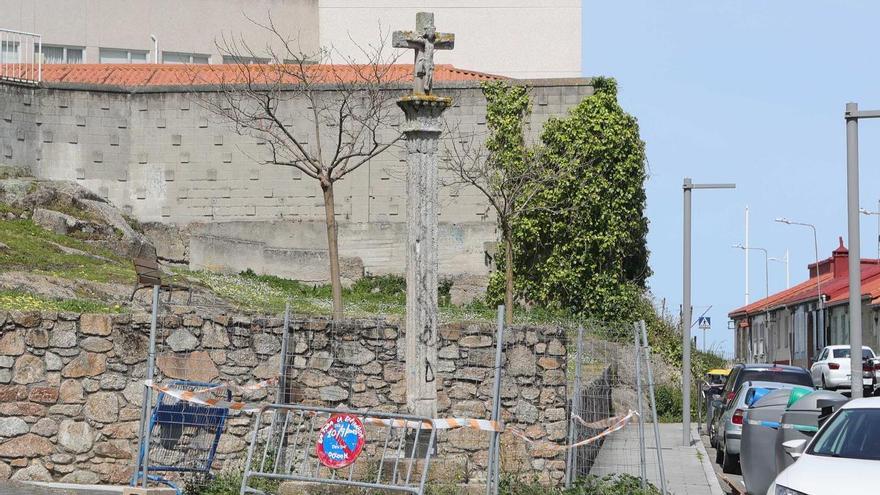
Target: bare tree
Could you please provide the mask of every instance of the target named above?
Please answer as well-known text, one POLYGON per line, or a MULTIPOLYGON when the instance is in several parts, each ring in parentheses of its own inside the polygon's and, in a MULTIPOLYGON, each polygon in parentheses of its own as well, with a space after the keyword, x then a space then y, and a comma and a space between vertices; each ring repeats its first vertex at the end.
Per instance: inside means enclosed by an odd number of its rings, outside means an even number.
POLYGON ((521 86, 509 86, 503 83, 488 83, 483 86, 483 91, 487 98, 487 118, 488 134, 481 134, 464 132, 456 125, 449 126, 449 133, 455 137, 447 141, 446 158, 443 166, 452 178, 446 185, 463 185, 475 187, 488 201, 489 206, 495 213, 505 251, 505 320, 510 325, 513 319, 514 278, 513 267, 514 249, 512 235, 513 225, 517 218, 533 209, 533 198, 555 177, 539 166, 540 149, 526 144, 524 130, 530 111, 528 89, 521 86))
POLYGON ((399 112, 394 103, 402 80, 411 75, 411 69, 395 64, 396 57, 385 53, 387 37, 380 34, 377 45, 359 46, 362 63, 337 55, 339 63, 333 63, 335 51, 323 49, 316 53, 303 53, 296 41, 282 34, 270 18, 267 24, 254 23, 271 32, 277 43, 262 50, 254 50, 242 39, 224 39, 218 42, 219 51, 235 60, 234 66, 213 66, 208 71, 195 72, 206 79, 193 82, 216 85, 221 88, 219 97, 200 96, 203 107, 232 124, 237 133, 253 137, 265 143, 270 154, 269 158, 256 157, 270 164, 293 167, 306 176, 318 182, 323 193, 333 304, 333 317, 338 320, 343 314, 337 223, 335 211, 334 185, 403 138, 393 125, 399 112), (309 122, 307 126, 297 125, 298 122, 309 122))

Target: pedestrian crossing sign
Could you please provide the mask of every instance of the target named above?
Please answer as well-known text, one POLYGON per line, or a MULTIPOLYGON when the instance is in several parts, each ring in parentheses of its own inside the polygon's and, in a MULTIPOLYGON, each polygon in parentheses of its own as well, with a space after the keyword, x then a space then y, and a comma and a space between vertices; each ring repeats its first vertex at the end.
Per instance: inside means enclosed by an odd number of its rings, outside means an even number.
POLYGON ((698 328, 700 329, 707 330, 711 328, 711 324, 710 317, 704 316, 700 316, 702 317, 698 317, 698 322, 697 320, 698 328))

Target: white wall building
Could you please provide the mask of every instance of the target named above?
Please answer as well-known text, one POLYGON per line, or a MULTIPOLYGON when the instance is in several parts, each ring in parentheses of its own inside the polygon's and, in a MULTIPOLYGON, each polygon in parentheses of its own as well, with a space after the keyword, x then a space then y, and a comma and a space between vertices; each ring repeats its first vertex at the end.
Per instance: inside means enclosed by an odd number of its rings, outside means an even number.
MULTIPOLYGON (((520 0, 397 0, 217 0, 0 0, 0 28, 42 34, 44 63, 145 63, 154 61, 152 33, 158 38, 160 61, 167 63, 224 63, 223 52, 216 47, 224 38, 242 40, 256 52, 266 52, 266 46, 279 47, 279 42, 272 34, 248 19, 265 23, 269 14, 280 31, 290 39, 296 39, 304 53, 315 53, 320 46, 332 46, 344 55, 358 57, 357 44, 377 43, 383 31, 386 36, 393 30, 414 28, 416 11, 435 12, 438 31, 455 33, 457 38, 455 50, 438 54, 437 61, 462 68, 519 78, 581 77, 581 0, 550 0, 543 2, 520 0)), ((1 41, 4 61, 15 61, 13 52, 23 49, 14 38, 1 41)))
POLYGON ((420 11, 434 11, 437 31, 456 34, 455 50, 437 54, 437 61, 459 67, 518 78, 553 78, 581 76, 581 39, 582 13, 581 0, 550 0, 538 2, 526 0, 402 0, 391 2, 384 0, 321 0, 319 4, 320 42, 322 46, 333 46, 346 55, 358 56, 357 44, 365 44, 377 41, 380 32, 414 28, 416 13, 420 11))

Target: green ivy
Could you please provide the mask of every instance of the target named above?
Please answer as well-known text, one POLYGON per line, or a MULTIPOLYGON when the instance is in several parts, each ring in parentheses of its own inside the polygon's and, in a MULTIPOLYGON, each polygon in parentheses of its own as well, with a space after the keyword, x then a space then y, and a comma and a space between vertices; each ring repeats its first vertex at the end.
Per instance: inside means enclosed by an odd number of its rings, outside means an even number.
MULTIPOLYGON (((631 318, 645 289, 645 281, 651 275, 646 240, 648 221, 644 214, 645 202, 646 159, 644 142, 640 139, 637 121, 619 106, 614 79, 594 79, 594 93, 572 109, 566 117, 550 119, 545 125, 541 137, 541 148, 536 159, 543 171, 556 177, 538 191, 537 205, 515 220, 513 229, 516 288, 519 297, 535 304, 609 321, 631 318)), ((490 294, 497 298, 502 284, 497 273, 490 284, 490 294)))

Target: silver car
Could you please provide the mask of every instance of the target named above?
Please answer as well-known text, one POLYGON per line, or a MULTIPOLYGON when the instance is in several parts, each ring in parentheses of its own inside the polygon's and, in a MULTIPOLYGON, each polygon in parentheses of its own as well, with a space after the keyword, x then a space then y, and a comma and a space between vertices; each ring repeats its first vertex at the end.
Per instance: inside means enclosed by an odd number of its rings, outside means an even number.
POLYGON ((722 470, 726 473, 734 473, 739 471, 739 465, 740 445, 742 433, 742 427, 746 409, 768 392, 777 389, 798 387, 800 385, 775 382, 761 381, 747 381, 742 384, 734 397, 723 411, 718 421, 717 438, 716 462, 722 466, 722 470))

